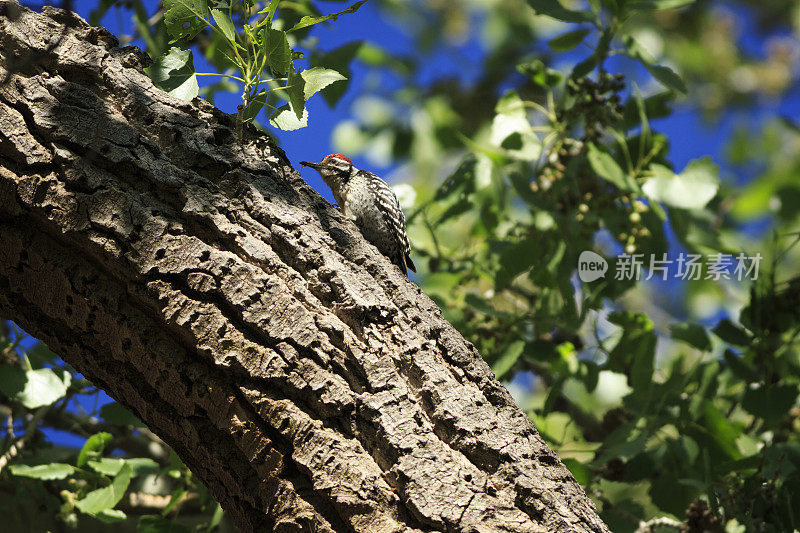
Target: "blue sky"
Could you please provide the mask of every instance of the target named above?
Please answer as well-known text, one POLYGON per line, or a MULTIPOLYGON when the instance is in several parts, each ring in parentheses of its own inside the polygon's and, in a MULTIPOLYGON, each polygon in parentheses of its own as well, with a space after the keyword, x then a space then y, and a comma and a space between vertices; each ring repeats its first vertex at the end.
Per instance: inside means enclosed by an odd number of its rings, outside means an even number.
MULTIPOLYGON (((735 126, 743 124, 755 129, 767 119, 778 114, 794 117, 800 115, 800 95, 796 92, 780 99, 764 101, 747 109, 727 112, 717 121, 710 123, 704 121, 697 110, 679 105, 672 116, 654 122, 654 127, 671 139, 671 159, 677 169, 683 168, 690 160, 709 155, 723 167, 723 177, 734 177, 724 164, 724 147, 735 126)), ((308 102, 309 126, 293 132, 276 132, 282 147, 295 165, 301 160, 318 160, 335 149, 331 146, 331 134, 335 125, 343 120, 353 118, 352 105, 367 77, 376 74, 356 60, 352 65, 350 88, 334 109, 330 109, 321 97, 314 97, 308 102)), ((315 27, 313 33, 327 51, 354 40, 367 40, 398 54, 417 54, 410 32, 380 12, 375 2, 366 2, 357 13, 340 17, 333 25, 322 24, 315 27)), ((483 52, 478 37, 473 37, 461 45, 426 55, 417 78, 424 83, 440 78, 457 77, 467 84, 479 73, 483 52)), ((788 34, 788 27, 770 35, 762 34, 745 7, 731 2, 715 2, 734 15, 741 30, 739 47, 756 57, 764 56, 766 37, 788 34)), ((120 17, 112 7, 101 22, 113 33, 132 33, 133 24, 125 12, 120 17)), ((217 93, 216 105, 224 111, 233 113, 240 102, 240 94, 217 93)), ((329 191, 313 170, 298 168, 305 179, 328 200, 332 200, 329 191)), ((86 19, 98 0, 73 0, 73 9, 86 19)), ((396 164, 385 167, 377 167, 363 158, 354 157, 354 164, 381 173, 388 173, 396 164)), ((214 72, 201 55, 194 54, 195 67, 198 72, 214 72)), ((332 12, 342 8, 342 3, 321 2, 319 6, 332 12)), ((381 81, 382 87, 393 86, 391 75, 383 72, 381 81)), ((217 82, 216 77, 205 76, 198 78, 201 85, 217 82)), ((154 12, 158 1, 144 0, 149 12, 154 12)), ((737 176, 739 182, 746 177, 737 176)))
MULTIPOLYGON (((653 124, 654 128, 670 137, 672 163, 680 170, 693 159, 709 155, 723 168, 723 177, 740 182, 749 178, 725 164, 724 148, 735 127, 743 124, 754 130, 769 118, 778 114, 793 117, 800 117, 800 95, 797 91, 780 99, 762 102, 746 109, 724 113, 720 119, 712 123, 704 121, 696 109, 678 105, 674 114, 653 124)), ((330 109, 321 97, 314 97, 308 104, 310 118, 308 127, 292 132, 276 132, 282 147, 295 166, 301 160, 315 161, 332 152, 331 134, 335 125, 341 121, 353 118, 352 105, 358 94, 358 90, 373 73, 357 61, 352 66, 351 88, 334 109, 330 109)), ((334 26, 318 25, 313 33, 328 50, 350 41, 364 39, 395 52, 406 54, 416 53, 410 33, 381 14, 374 3, 368 2, 355 14, 341 17, 334 26)), ((457 49, 444 50, 427 56, 419 76, 422 81, 428 82, 437 78, 457 76, 466 84, 478 74, 483 52, 477 38, 473 38, 457 49)), ((757 57, 764 54, 766 36, 759 33, 744 7, 732 10, 743 29, 740 46, 757 57)), ((124 10, 121 18, 112 8, 101 23, 115 34, 132 32, 132 24, 124 10)), ((313 170, 298 168, 307 182, 330 201, 330 192, 313 170)), ((224 111, 232 113, 240 101, 239 94, 227 95, 220 93, 215 104, 224 111)), ((97 4, 97 0, 74 0, 73 9, 86 19, 97 4)), ((50 432, 50 438, 59 443, 79 446, 83 441, 65 433, 50 432)), ((383 168, 372 166, 363 158, 355 157, 354 164, 383 174, 392 170, 392 166, 383 168)), ((196 71, 213 71, 199 55, 195 54, 196 71)), ((319 6, 330 11, 341 9, 344 4, 323 2, 319 6)), ((201 85, 215 82, 215 77, 200 77, 201 85)), ((94 409, 94 399, 88 399, 83 407, 88 410, 94 409)), ((149 12, 154 12, 157 2, 146 0, 149 12)), ((111 400, 102 392, 97 407, 111 400)), ((392 85, 392 78, 384 78, 382 83, 392 85)))
MULTIPOLYGON (((336 124, 353 116, 351 108, 358 94, 357 88, 363 86, 367 77, 375 73, 359 62, 353 61, 350 88, 334 109, 330 109, 322 97, 318 95, 310 99, 307 105, 309 112, 309 126, 292 132, 274 131, 287 155, 309 184, 333 203, 331 193, 314 170, 300 168, 298 160, 318 161, 335 150, 331 144, 331 134, 336 124)), ((402 28, 381 15, 374 2, 367 2, 354 14, 342 16, 333 24, 319 24, 314 29, 312 35, 320 40, 322 50, 331 50, 349 42, 360 40, 376 43, 388 51, 399 54, 413 54, 415 49, 412 36, 402 28)), ((423 82, 429 82, 439 77, 456 76, 465 81, 479 74, 482 52, 476 38, 458 50, 461 60, 465 57, 475 61, 473 68, 455 62, 447 50, 432 54, 423 63, 418 78, 423 82)), ((115 34, 133 32, 133 24, 128 18, 120 17, 112 8, 100 23, 115 34)), ((215 104, 224 111, 234 114, 242 99, 239 93, 217 93, 215 104)), ((86 19, 97 4, 97 0, 74 0, 73 9, 86 19)), ((194 60, 196 72, 216 72, 200 54, 194 53, 194 60)), ((394 165, 387 167, 372 167, 363 157, 352 157, 354 164, 361 168, 369 168, 380 173, 390 171, 394 165)), ((381 72, 381 85, 384 89, 400 85, 389 72, 381 72)), ((334 13, 348 4, 329 2, 320 2, 320 7, 334 13)), ((217 82, 218 78, 211 76, 202 76, 197 79, 201 87, 217 82)), ((159 2, 152 0, 143 0, 149 13, 153 13, 159 2)), ((297 66, 308 67, 306 60, 298 60, 297 66)), ((144 46, 141 41, 133 41, 134 45, 144 46)))

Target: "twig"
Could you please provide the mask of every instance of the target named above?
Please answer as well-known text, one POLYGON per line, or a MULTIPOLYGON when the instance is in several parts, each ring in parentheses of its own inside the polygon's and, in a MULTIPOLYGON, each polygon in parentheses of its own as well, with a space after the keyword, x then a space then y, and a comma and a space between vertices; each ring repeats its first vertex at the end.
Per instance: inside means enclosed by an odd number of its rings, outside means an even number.
POLYGON ((634 533, 652 533, 656 527, 671 527, 679 530, 683 525, 682 523, 676 520, 665 517, 651 519, 647 522, 641 521, 634 533))
POLYGON ((44 406, 39 408, 26 426, 24 434, 19 439, 12 443, 7 452, 0 457, 0 473, 10 461, 20 453, 26 444, 34 434, 39 423, 46 413, 50 406, 44 406))
MULTIPOLYGON (((129 514, 147 514, 160 513, 170 505, 172 497, 171 495, 153 494, 142 492, 130 492, 119 504, 120 509, 129 514)), ((201 502, 199 494, 195 492, 186 492, 180 498, 177 504, 181 509, 182 512, 196 513, 201 511, 201 502)), ((173 507, 173 511, 177 510, 173 507)))

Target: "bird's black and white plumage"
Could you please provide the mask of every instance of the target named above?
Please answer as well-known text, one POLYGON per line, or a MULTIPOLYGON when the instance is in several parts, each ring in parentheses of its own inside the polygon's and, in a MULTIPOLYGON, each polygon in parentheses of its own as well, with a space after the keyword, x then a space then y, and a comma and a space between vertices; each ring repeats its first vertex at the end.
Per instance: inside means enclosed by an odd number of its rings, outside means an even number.
POLYGON ((410 257, 410 246, 405 229, 405 218, 396 196, 390 187, 383 180, 373 173, 355 168, 348 158, 340 154, 327 155, 320 163, 300 162, 304 166, 308 166, 318 171, 323 179, 330 188, 341 211, 355 222, 366 239, 374 245, 407 275, 409 270, 416 272, 415 266, 410 257))

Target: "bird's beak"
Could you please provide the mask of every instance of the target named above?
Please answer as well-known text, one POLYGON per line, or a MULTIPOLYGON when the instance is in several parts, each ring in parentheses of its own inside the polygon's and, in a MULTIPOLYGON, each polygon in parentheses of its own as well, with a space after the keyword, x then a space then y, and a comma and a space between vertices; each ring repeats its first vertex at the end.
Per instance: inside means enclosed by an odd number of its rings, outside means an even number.
POLYGON ((309 167, 316 170, 319 170, 325 166, 320 163, 315 163, 303 161, 301 161, 300 164, 305 167, 309 167))

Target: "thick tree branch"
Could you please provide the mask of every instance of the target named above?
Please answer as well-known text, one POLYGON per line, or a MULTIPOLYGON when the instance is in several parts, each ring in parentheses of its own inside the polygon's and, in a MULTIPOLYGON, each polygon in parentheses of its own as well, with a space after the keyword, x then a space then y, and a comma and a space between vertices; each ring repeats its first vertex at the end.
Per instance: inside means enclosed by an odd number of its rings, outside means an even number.
POLYGON ((280 150, 252 127, 237 141, 231 118, 202 101, 183 103, 154 88, 142 69, 147 57, 136 48, 118 48, 113 36, 69 13, 47 7, 40 15, 6 2, 0 7, 0 147, 0 315, 17 322, 132 411, 173 448, 244 530, 383 531, 606 531, 592 503, 473 348, 443 318, 437 306, 360 236, 356 228, 302 181, 280 150))

